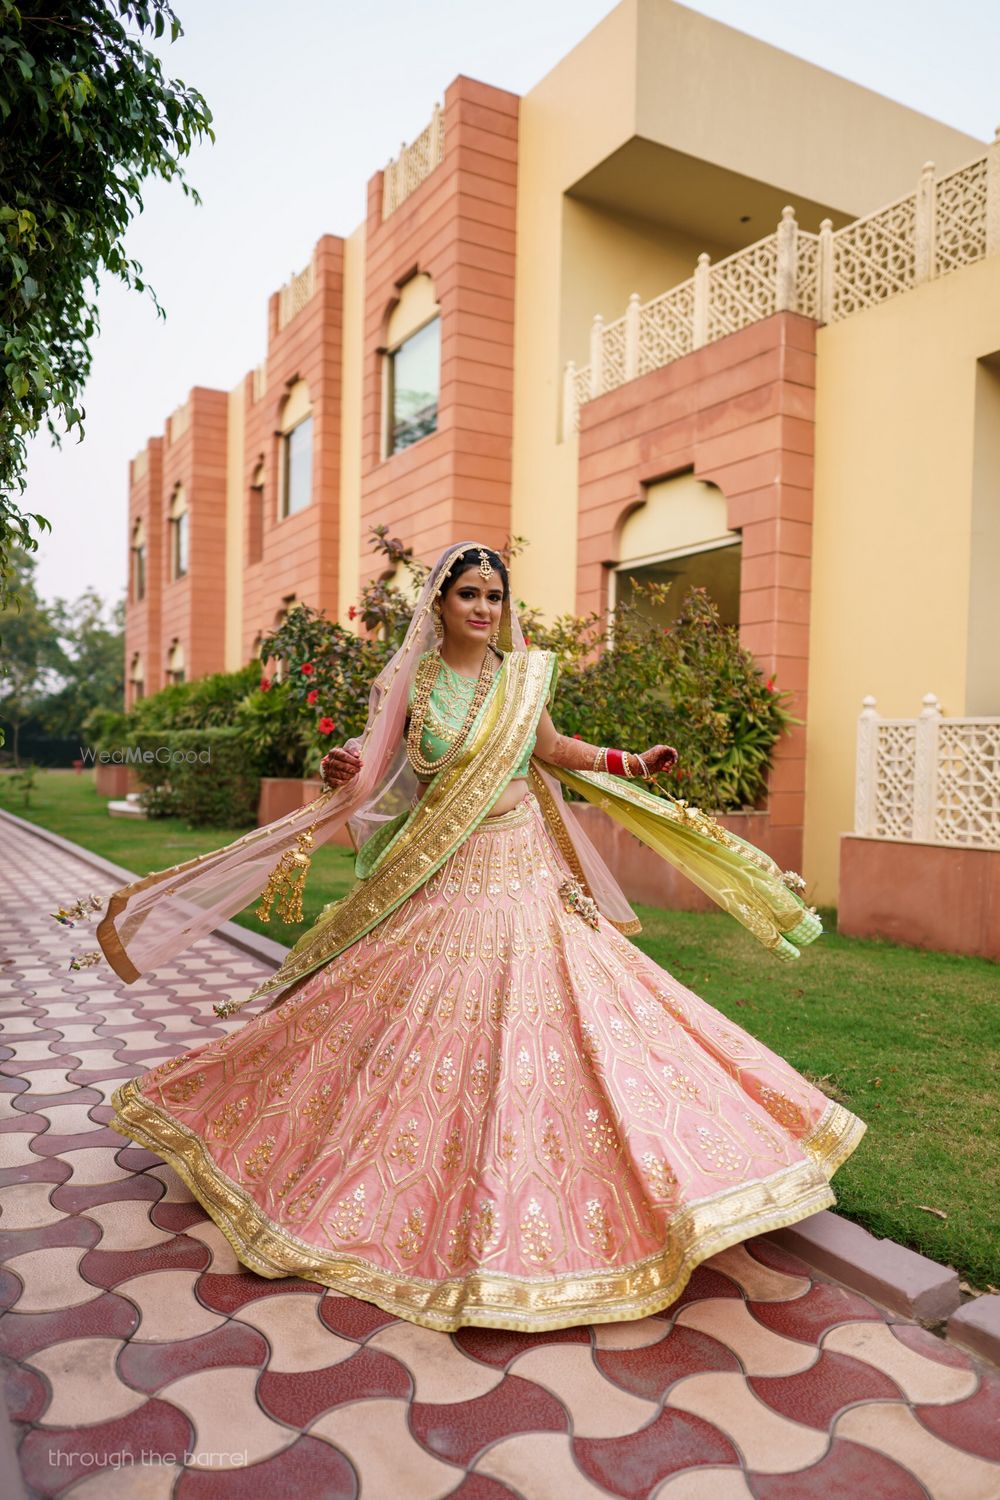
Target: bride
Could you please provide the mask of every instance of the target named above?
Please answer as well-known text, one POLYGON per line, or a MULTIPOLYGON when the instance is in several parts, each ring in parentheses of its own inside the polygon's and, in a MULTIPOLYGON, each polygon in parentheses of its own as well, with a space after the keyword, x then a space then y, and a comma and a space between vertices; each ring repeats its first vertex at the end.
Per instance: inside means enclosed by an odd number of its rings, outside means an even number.
POLYGON ((445 551, 429 574, 402 644, 373 685, 365 733, 325 756, 320 799, 226 846, 116 891, 97 930, 103 953, 120 976, 131 983, 238 911, 266 885, 263 913, 289 878, 300 883, 311 849, 347 822, 356 849, 356 885, 324 910, 275 971, 244 999, 215 1006, 223 1016, 266 994, 275 998, 239 1030, 173 1058, 114 1090, 112 1128, 157 1152, 179 1173, 247 1266, 264 1277, 303 1276, 438 1331, 476 1325, 528 1331, 643 1317, 676 1300, 697 1264, 733 1243, 796 1221, 836 1202, 829 1179, 858 1144, 867 1126, 630 943, 641 925, 561 790, 569 784, 695 881, 779 958, 793 958, 822 928, 794 890, 802 879, 680 799, 655 796, 641 785, 677 759, 669 745, 634 753, 559 735, 551 718, 558 669, 554 653, 526 648, 503 560, 490 549, 466 542, 445 551))

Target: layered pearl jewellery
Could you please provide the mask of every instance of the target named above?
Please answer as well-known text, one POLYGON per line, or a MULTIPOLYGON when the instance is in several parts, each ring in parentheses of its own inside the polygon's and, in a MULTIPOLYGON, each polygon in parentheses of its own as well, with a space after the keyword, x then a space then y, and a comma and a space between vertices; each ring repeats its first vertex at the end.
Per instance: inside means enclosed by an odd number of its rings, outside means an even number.
POLYGON ((484 655, 475 691, 467 710, 464 723, 457 737, 446 752, 436 760, 431 761, 422 752, 422 741, 430 695, 442 664, 447 666, 437 649, 419 666, 414 689, 414 699, 407 738, 407 753, 410 765, 418 776, 433 776, 451 766, 458 757, 474 720, 487 695, 493 676, 491 650, 487 649, 484 655))

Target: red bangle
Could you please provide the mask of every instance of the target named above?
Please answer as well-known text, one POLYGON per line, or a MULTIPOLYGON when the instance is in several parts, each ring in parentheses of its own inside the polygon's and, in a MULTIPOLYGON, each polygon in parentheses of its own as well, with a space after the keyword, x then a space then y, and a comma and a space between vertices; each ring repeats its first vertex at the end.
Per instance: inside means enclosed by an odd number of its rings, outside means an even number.
POLYGON ((624 775, 624 754, 620 749, 609 749, 606 752, 606 762, 608 771, 621 776, 624 775))

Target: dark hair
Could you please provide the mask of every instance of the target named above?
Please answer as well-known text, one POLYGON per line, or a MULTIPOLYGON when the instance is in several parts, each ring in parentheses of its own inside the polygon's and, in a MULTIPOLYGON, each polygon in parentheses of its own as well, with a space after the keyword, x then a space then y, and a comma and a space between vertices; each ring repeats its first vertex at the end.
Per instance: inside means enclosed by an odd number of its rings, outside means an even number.
MULTIPOLYGON (((447 573, 443 576, 440 587, 440 598, 443 600, 449 589, 469 567, 479 568, 480 564, 479 548, 473 547, 466 550, 455 559, 447 573)), ((506 566, 498 554, 488 548, 483 548, 493 568, 499 572, 503 586, 503 599, 507 599, 509 595, 509 578, 506 566)))

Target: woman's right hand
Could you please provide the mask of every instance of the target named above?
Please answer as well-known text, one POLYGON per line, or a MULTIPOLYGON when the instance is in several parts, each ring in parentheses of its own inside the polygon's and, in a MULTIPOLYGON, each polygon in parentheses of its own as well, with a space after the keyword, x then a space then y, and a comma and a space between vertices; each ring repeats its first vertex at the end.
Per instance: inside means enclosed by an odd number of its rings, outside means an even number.
POLYGON ((326 786, 334 789, 343 785, 357 774, 361 767, 361 760, 355 752, 342 747, 335 747, 324 756, 320 763, 321 777, 326 786))

